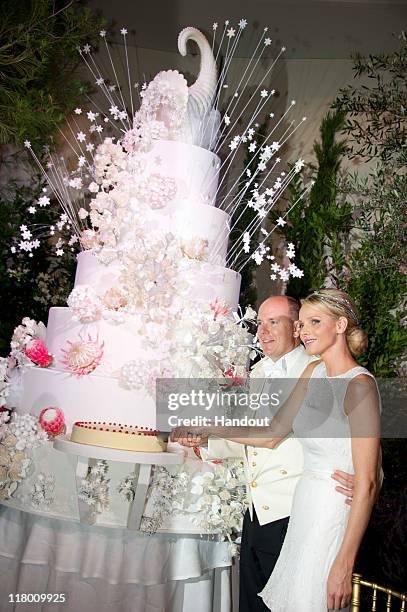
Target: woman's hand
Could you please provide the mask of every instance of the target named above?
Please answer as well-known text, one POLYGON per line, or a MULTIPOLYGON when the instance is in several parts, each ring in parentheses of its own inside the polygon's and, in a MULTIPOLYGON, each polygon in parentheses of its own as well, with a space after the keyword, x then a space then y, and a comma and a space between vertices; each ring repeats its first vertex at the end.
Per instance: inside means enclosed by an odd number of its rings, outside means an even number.
POLYGON ((329 610, 339 610, 348 606, 351 600, 352 590, 352 582, 353 564, 337 557, 334 562, 329 573, 327 584, 327 601, 329 610))
POLYGON ((183 446, 188 447, 196 447, 201 446, 207 444, 208 439, 208 435, 203 432, 192 429, 188 430, 182 427, 179 427, 172 430, 170 437, 171 441, 176 442, 183 446))

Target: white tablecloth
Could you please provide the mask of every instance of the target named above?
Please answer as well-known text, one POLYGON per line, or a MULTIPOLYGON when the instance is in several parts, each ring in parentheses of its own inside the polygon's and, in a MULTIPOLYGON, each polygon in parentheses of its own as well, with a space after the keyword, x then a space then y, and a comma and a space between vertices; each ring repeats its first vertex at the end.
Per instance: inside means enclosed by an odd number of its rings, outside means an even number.
POLYGON ((231 612, 231 594, 230 561, 227 544, 197 537, 161 534, 151 536, 118 528, 112 529, 37 516, 7 507, 0 507, 0 611, 36 612, 40 610, 55 611, 94 612, 231 612), (9 604, 8 593, 56 593, 66 593, 68 604, 9 604))

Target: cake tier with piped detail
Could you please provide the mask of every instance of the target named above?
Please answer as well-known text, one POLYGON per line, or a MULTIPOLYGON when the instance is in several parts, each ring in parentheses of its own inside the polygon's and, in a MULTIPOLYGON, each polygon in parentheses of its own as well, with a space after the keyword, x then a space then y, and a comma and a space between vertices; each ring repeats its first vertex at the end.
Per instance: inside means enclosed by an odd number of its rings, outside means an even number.
POLYGON ((96 421, 74 422, 70 439, 71 441, 76 443, 139 452, 162 452, 166 450, 166 443, 158 437, 157 432, 149 428, 138 427, 117 423, 96 421))

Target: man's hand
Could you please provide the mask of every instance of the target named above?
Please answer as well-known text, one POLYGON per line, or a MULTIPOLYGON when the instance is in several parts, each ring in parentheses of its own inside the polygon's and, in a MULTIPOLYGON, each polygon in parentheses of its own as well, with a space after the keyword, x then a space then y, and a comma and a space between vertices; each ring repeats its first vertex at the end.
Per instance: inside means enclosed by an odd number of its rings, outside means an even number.
POLYGON ((346 497, 345 504, 351 505, 353 497, 354 481, 354 475, 339 470, 335 470, 331 477, 341 485, 336 487, 336 491, 340 493, 346 497))
POLYGON ((172 442, 176 442, 183 446, 188 447, 196 447, 201 446, 207 444, 208 436, 200 433, 197 431, 189 430, 180 427, 172 430, 170 438, 172 442))

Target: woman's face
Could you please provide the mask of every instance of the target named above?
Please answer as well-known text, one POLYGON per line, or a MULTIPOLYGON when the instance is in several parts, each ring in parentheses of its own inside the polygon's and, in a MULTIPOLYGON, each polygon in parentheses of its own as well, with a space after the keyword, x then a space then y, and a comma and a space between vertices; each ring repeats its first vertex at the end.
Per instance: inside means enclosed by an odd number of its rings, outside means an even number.
POLYGON ((322 355, 338 341, 338 334, 342 334, 346 328, 346 317, 336 318, 323 309, 313 305, 306 304, 301 307, 299 315, 299 322, 300 338, 304 345, 306 350, 309 355, 322 355))

